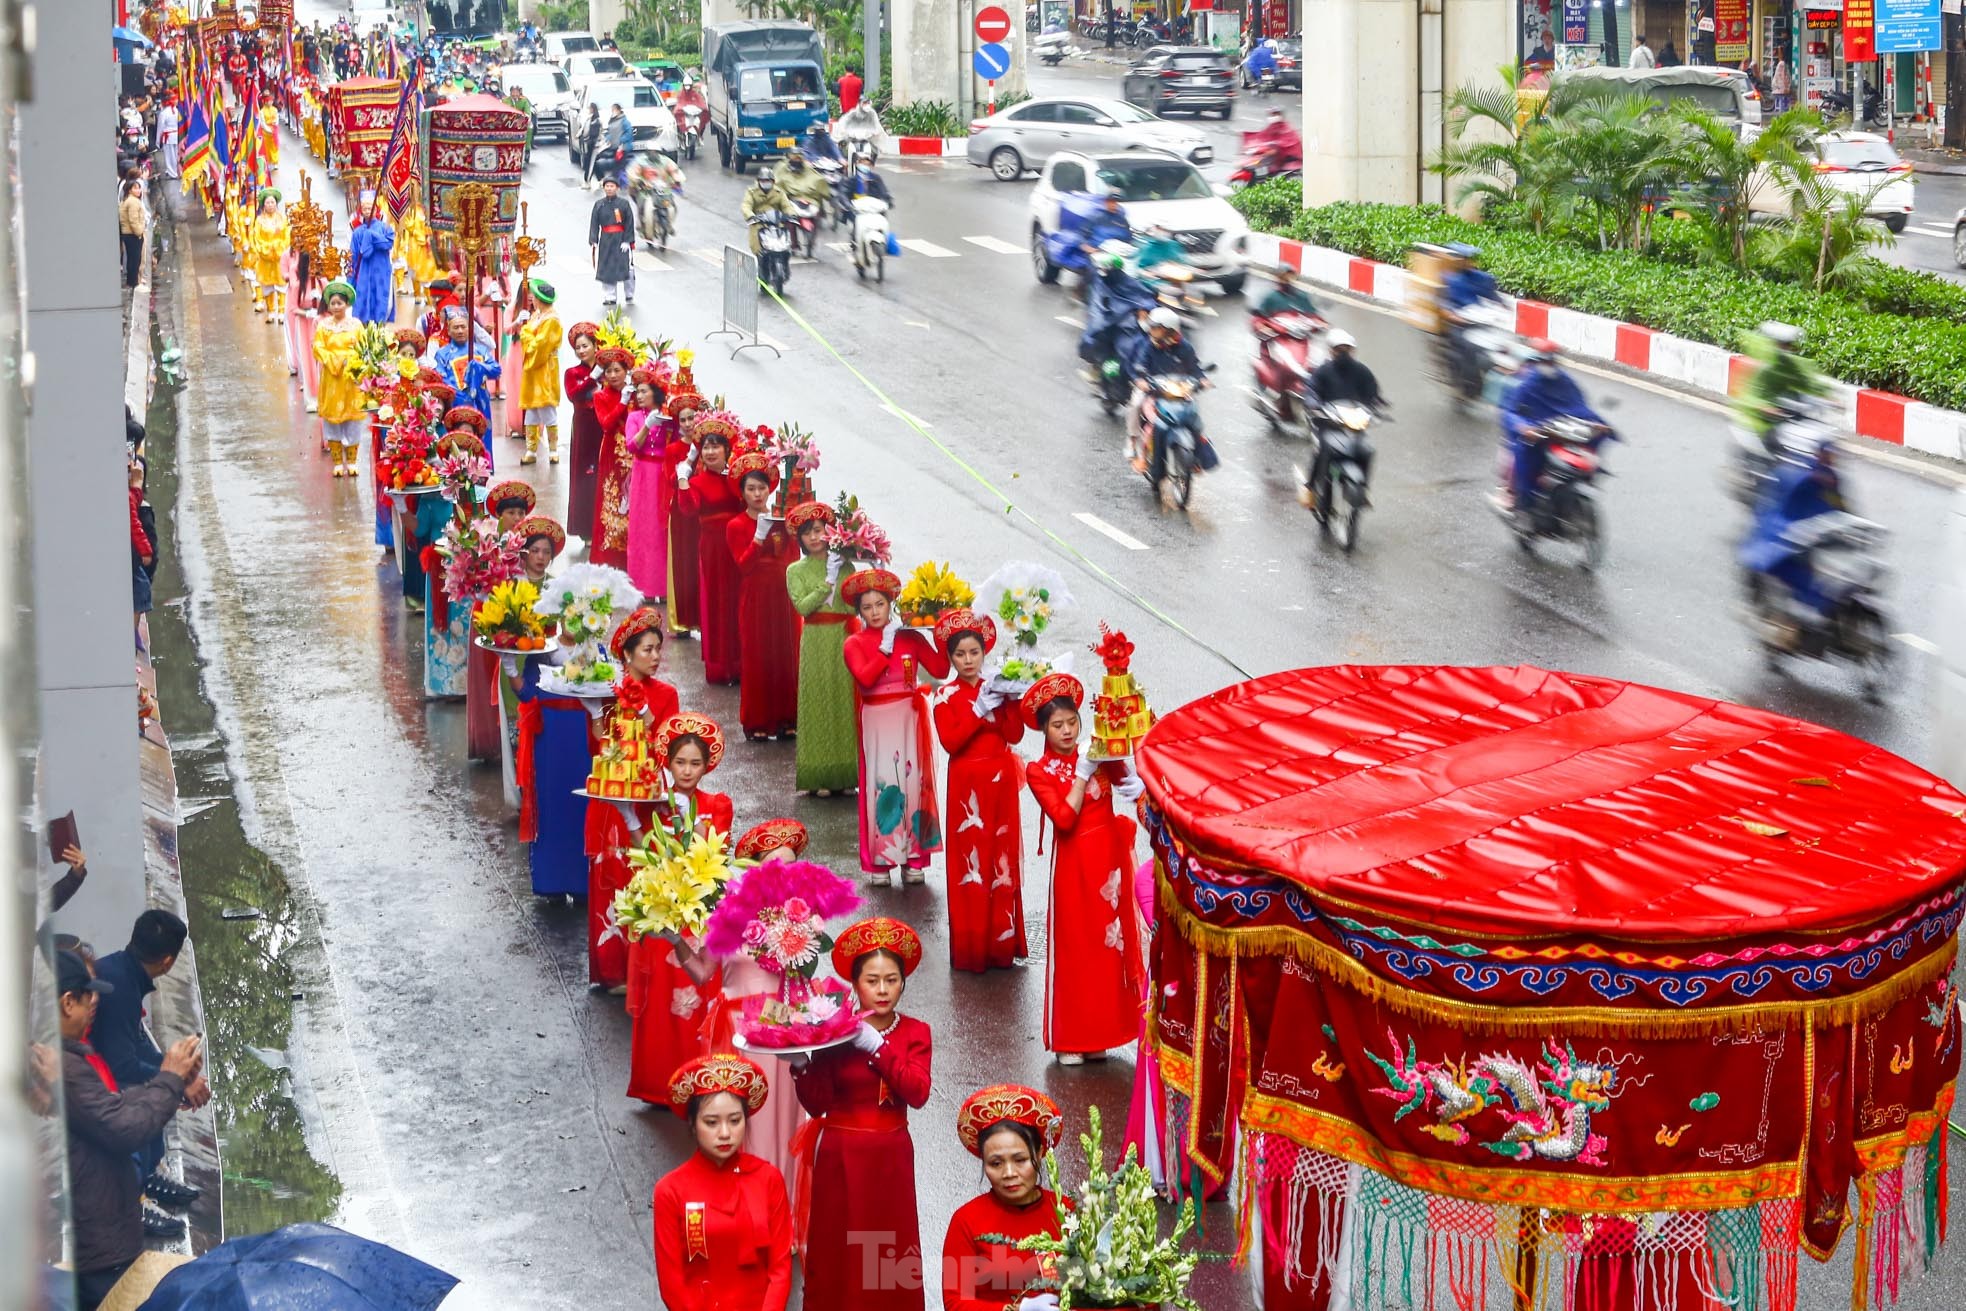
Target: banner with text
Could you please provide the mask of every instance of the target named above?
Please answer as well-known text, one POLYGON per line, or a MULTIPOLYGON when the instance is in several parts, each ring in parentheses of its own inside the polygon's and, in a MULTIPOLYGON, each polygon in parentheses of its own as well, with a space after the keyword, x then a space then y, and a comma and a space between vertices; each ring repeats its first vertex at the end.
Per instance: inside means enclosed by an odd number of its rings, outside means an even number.
POLYGON ((1874 46, 1878 55, 1943 50, 1941 0, 1877 0, 1874 27, 1874 46))
POLYGON ((1847 63, 1868 62, 1876 58, 1873 0, 1846 0, 1843 25, 1844 39, 1844 57, 1847 63))

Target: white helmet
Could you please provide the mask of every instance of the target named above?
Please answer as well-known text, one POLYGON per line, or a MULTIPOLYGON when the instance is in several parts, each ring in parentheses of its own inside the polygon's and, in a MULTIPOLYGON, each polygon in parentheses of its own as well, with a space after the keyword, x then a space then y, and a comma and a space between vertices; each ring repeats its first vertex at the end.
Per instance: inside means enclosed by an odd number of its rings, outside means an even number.
POLYGON ((1792 325, 1772 320, 1761 323, 1758 330, 1761 334, 1778 345, 1793 346, 1799 339, 1801 335, 1800 329, 1792 325))
POLYGON ((1327 345, 1334 350, 1345 348, 1355 348, 1357 344, 1356 339, 1349 333, 1341 329, 1335 329, 1327 335, 1327 345))
POLYGON ((1177 313, 1170 308, 1163 306, 1153 310, 1149 316, 1149 326, 1158 328, 1180 330, 1180 319, 1177 313))

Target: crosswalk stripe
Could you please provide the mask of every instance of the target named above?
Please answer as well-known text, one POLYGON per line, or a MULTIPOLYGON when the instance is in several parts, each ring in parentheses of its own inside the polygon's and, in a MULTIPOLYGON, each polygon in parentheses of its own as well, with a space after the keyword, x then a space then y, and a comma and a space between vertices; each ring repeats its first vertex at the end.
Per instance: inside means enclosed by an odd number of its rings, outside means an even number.
POLYGON ((637 268, 642 271, 665 272, 672 271, 672 266, 664 260, 650 252, 643 251, 638 253, 636 261, 637 268))
POLYGON ((897 243, 904 248, 930 258, 948 258, 957 257, 957 252, 920 238, 900 238, 897 243))
POLYGON ((992 236, 965 236, 963 240, 994 253, 1020 255, 1024 253, 1024 248, 1014 243, 992 236))
POLYGON ((1082 329, 1084 325, 1082 320, 1071 316, 1061 314, 1054 316, 1054 320, 1076 329, 1082 329))
POLYGON ((699 248, 689 248, 685 253, 702 260, 716 267, 721 267, 723 262, 723 252, 721 247, 713 248, 699 248))
POLYGON ((851 242, 840 241, 838 242, 829 242, 825 243, 827 248, 843 254, 851 252, 851 242))
POLYGON ((1928 224, 1913 224, 1909 230, 1927 235, 1950 239, 1953 235, 1953 230, 1928 224))

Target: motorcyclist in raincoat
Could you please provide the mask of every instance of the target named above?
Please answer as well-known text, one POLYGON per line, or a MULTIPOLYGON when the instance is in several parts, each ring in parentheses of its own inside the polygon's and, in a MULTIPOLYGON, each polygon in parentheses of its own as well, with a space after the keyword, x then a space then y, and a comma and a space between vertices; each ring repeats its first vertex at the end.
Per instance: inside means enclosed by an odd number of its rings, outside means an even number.
POLYGON ((1500 416, 1511 461, 1510 505, 1518 515, 1531 508, 1545 453, 1534 431, 1552 420, 1575 417, 1605 427, 1603 418, 1588 404, 1574 379, 1561 368, 1558 346, 1544 338, 1531 342, 1532 363, 1503 399, 1500 416))
POLYGON ((1121 243, 1113 243, 1094 256, 1094 266, 1098 271, 1089 291, 1086 321, 1079 345, 1079 356, 1096 370, 1121 356, 1121 339, 1144 333, 1143 316, 1157 307, 1157 301, 1152 292, 1126 271, 1126 249, 1121 243))
POLYGON ((1749 572, 1782 583, 1800 604, 1821 615, 1830 605, 1812 569, 1807 550, 1800 546, 1796 527, 1818 516, 1846 511, 1835 461, 1835 442, 1825 440, 1807 463, 1786 464, 1756 512, 1755 520, 1737 555, 1740 565, 1749 572))
POLYGON ((1734 403, 1737 421, 1766 444, 1774 430, 1784 402, 1824 395, 1828 390, 1828 382, 1809 360, 1793 348, 1801 333, 1791 325, 1770 321, 1762 324, 1746 343, 1746 353, 1759 364, 1734 403))

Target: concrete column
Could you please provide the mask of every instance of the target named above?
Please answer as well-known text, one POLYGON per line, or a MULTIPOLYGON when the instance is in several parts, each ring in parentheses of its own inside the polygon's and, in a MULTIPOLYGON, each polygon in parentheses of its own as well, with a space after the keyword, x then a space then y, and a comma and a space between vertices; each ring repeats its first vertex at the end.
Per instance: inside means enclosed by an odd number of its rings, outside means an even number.
POLYGON ((1333 76, 1305 78, 1303 121, 1305 152, 1304 194, 1307 206, 1346 200, 1410 203, 1439 196, 1438 183, 1425 174, 1425 164, 1441 146, 1440 104, 1442 95, 1462 83, 1495 81, 1498 67, 1512 59, 1514 8, 1510 0, 1316 0, 1304 0, 1303 30, 1316 33, 1324 69, 1340 70, 1333 76))
POLYGON ((38 4, 38 42, 33 58, 33 100, 19 106, 20 215, 27 294, 27 344, 34 366, 28 437, 32 533, 31 589, 41 732, 41 803, 51 815, 74 809, 90 866, 89 880, 61 916, 61 924, 106 950, 122 946, 144 900, 128 509, 122 405, 123 343, 115 190, 108 133, 115 110, 115 90, 104 65, 110 10, 99 4, 38 4))
MULTIPOLYGON (((989 101, 990 85, 974 72, 970 54, 977 44, 973 32, 974 14, 990 0, 898 0, 890 7, 890 32, 893 43, 893 101, 896 105, 938 100, 957 106, 959 117, 980 115, 989 101)), ((1026 90, 1026 34, 1023 5, 996 0, 1010 14, 1013 29, 1007 44, 1013 61, 1007 75, 995 84, 997 97, 1026 90)))
POLYGON ((627 17, 628 7, 624 0, 589 0, 590 19, 589 28, 597 37, 611 33, 627 17))

